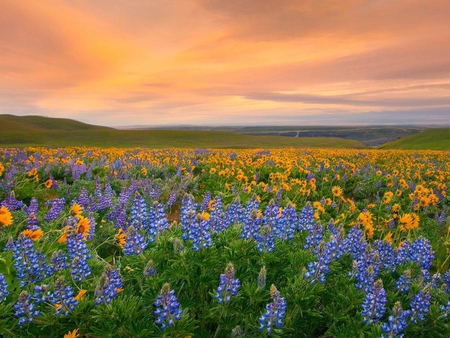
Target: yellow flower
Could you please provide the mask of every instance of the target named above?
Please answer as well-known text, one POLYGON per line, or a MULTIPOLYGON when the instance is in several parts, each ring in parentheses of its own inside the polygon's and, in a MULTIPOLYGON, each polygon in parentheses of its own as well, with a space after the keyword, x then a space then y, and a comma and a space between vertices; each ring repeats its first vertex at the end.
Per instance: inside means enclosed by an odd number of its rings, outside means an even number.
POLYGON ((78 301, 84 298, 84 296, 87 292, 87 290, 81 289, 78 293, 74 298, 74 299, 78 301))
POLYGON ((22 231, 22 234, 31 239, 34 241, 36 241, 40 239, 42 237, 43 233, 42 229, 38 228, 40 229, 38 229, 34 231, 30 229, 25 229, 27 230, 22 231))
POLYGON ((210 214, 205 211, 202 211, 201 216, 203 219, 203 220, 208 221, 209 221, 210 217, 210 214))
POLYGON ((392 244, 392 232, 389 231, 385 238, 385 239, 388 243, 392 244))
POLYGON ((420 219, 418 215, 414 213, 409 213, 402 215, 400 218, 400 229, 403 231, 414 229, 418 228, 420 219))
POLYGON ((74 338, 78 337, 78 334, 77 333, 79 329, 74 329, 76 330, 70 331, 66 334, 65 334, 63 338, 74 338))
POLYGON ((0 209, 0 229, 2 229, 11 225, 13 222, 12 214, 6 206, 2 206, 0 209))
POLYGON ((45 187, 48 189, 52 187, 53 183, 54 182, 50 179, 45 182, 45 187))
POLYGON ((35 176, 37 174, 37 170, 38 169, 34 168, 28 172, 27 175, 28 177, 35 176))
POLYGON ((392 206, 392 210, 395 212, 399 212, 401 209, 401 208, 400 204, 397 203, 392 206))
POLYGON ((338 197, 340 197, 341 196, 343 191, 341 187, 337 186, 333 186, 332 191, 333 196, 338 197))
POLYGON ((80 216, 83 209, 82 206, 76 203, 74 203, 71 209, 72 213, 76 216, 80 216))
POLYGON ((77 225, 76 231, 81 234, 82 234, 84 241, 89 236, 90 230, 90 223, 89 219, 80 216, 80 219, 77 225))
POLYGON ((215 169, 217 168, 211 168, 209 172, 211 175, 215 174, 217 170, 215 169))
POLYGON ((126 236, 122 229, 123 228, 119 228, 118 232, 115 237, 118 239, 118 244, 123 250, 125 243, 126 245, 126 236))

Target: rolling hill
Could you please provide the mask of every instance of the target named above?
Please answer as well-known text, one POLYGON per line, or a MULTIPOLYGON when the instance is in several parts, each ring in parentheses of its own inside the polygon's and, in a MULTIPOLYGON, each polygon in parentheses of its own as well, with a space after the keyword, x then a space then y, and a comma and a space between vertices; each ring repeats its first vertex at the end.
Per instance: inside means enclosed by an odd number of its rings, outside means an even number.
POLYGON ((414 135, 403 137, 399 139, 385 144, 379 147, 381 149, 406 149, 419 150, 423 149, 434 150, 450 150, 450 128, 435 128, 433 129, 428 129, 414 135))
POLYGON ((85 124, 74 120, 50 118, 35 116, 28 116, 20 117, 9 115, 0 115, 0 146, 47 146, 51 147, 74 146, 123 147, 146 147, 157 148, 174 147, 197 148, 201 147, 220 148, 265 148, 288 147, 355 148, 366 148, 365 144, 358 141, 345 139, 324 137, 315 137, 295 138, 276 136, 255 136, 215 131, 157 130, 122 130, 85 124))

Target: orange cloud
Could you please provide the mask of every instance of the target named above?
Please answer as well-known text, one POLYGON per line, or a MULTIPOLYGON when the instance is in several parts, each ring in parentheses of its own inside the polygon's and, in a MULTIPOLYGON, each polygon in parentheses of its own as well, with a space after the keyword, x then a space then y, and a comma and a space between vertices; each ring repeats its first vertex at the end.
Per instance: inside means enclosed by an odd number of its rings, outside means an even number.
POLYGON ((450 24, 446 14, 450 9, 449 1, 438 0, 424 4, 423 0, 378 1, 352 0, 299 1, 295 0, 185 0, 175 1, 43 0, 36 2, 21 0, 3 0, 0 15, 0 113, 39 114, 79 118, 92 123, 120 125, 127 124, 130 116, 138 123, 228 123, 243 114, 254 118, 250 121, 274 123, 278 114, 280 121, 293 121, 300 116, 358 114, 399 111, 399 122, 404 112, 427 108, 439 115, 443 109, 449 109, 450 62, 447 56, 450 52, 450 24))

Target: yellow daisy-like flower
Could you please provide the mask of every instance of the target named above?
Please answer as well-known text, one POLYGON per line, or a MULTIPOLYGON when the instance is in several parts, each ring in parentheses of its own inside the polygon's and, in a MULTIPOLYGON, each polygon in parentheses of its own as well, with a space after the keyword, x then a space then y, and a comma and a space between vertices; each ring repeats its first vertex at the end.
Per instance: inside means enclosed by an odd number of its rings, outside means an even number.
POLYGON ((0 209, 0 229, 2 229, 11 225, 13 222, 12 214, 6 206, 2 206, 0 209))
POLYGON ((338 197, 340 197, 341 196, 343 191, 341 187, 337 186, 333 186, 332 191, 333 196, 338 197))
POLYGON ((48 189, 52 187, 53 185, 53 181, 50 179, 45 182, 45 187, 48 189))
POLYGON ((82 234, 83 235, 83 239, 86 240, 86 239, 89 235, 90 231, 90 223, 89 219, 85 218, 81 216, 76 229, 77 232, 82 234))
POLYGON ((209 221, 210 217, 210 214, 208 212, 204 211, 201 213, 201 218, 202 216, 203 220, 209 221))
POLYGON ((31 239, 34 241, 36 241, 40 239, 42 237, 43 233, 42 229, 38 228, 40 229, 38 229, 34 231, 30 229, 29 229, 22 231, 22 234, 31 239))
POLYGON ((116 237, 118 240, 118 244, 123 250, 125 243, 126 245, 126 236, 122 229, 123 228, 119 228, 117 235, 116 233, 116 237))
POLYGON ((83 209, 84 208, 80 205, 76 203, 74 203, 71 209, 72 213, 76 216, 80 216, 83 209))
POLYGON ((84 296, 87 292, 87 290, 81 289, 78 293, 74 298, 74 299, 78 301, 84 298, 84 296))
POLYGON ((70 331, 66 334, 65 334, 63 338, 74 338, 79 337, 77 333, 79 329, 74 329, 76 330, 70 331))

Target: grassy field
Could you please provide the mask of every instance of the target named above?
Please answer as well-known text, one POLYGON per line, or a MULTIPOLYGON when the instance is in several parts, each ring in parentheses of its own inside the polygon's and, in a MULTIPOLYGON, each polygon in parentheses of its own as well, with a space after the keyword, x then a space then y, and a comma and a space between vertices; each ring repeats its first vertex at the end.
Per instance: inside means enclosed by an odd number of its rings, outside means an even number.
POLYGON ((159 148, 172 147, 201 148, 207 147, 216 148, 270 148, 285 147, 356 148, 366 148, 364 144, 358 141, 338 138, 322 137, 315 137, 295 138, 275 136, 252 136, 227 132, 209 131, 161 130, 121 130, 84 124, 73 120, 38 117, 19 117, 8 115, 0 115, 0 146, 48 146, 52 147, 71 146, 127 147, 146 147, 159 148))
POLYGON ((395 141, 387 143, 379 147, 381 149, 408 149, 417 150, 421 149, 440 150, 450 150, 450 129, 443 129, 428 129, 423 131, 418 134, 405 137, 399 139, 395 141))

